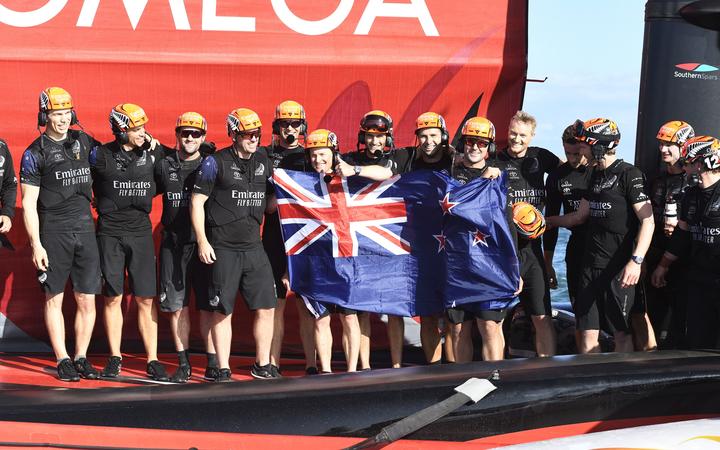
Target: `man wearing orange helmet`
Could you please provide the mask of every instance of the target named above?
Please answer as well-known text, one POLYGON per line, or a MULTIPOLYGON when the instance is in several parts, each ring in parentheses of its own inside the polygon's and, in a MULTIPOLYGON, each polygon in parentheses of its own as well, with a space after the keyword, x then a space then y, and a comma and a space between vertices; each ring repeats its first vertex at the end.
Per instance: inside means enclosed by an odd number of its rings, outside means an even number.
POLYGON ((687 262, 684 299, 687 299, 687 343, 690 348, 719 348, 720 336, 720 299, 718 285, 720 277, 720 196, 720 141, 712 136, 697 136, 686 141, 682 150, 686 154, 685 161, 699 177, 699 184, 688 188, 682 199, 678 222, 671 236, 666 250, 652 276, 652 282, 655 287, 667 286, 667 276, 670 266, 683 257, 687 262))
POLYGON ((630 324, 630 312, 635 299, 635 286, 639 281, 642 263, 652 238, 654 227, 651 205, 646 190, 644 174, 640 170, 616 157, 616 149, 620 141, 620 133, 616 123, 610 119, 598 118, 583 122, 578 120, 575 124, 575 135, 580 144, 581 152, 592 157, 596 165, 592 175, 590 186, 577 211, 566 215, 547 218, 548 226, 574 227, 587 221, 588 226, 579 292, 574 307, 579 335, 578 349, 582 353, 599 352, 599 331, 601 327, 610 331, 614 336, 616 352, 630 352, 634 349, 630 324))
MULTIPOLYGON (((207 130, 207 120, 197 112, 187 112, 180 115, 176 121, 175 134, 177 151, 170 151, 156 166, 157 193, 162 194, 163 206, 161 221, 163 227, 159 255, 159 298, 160 310, 170 315, 171 329, 179 361, 178 369, 170 378, 171 382, 186 383, 192 374, 189 353, 190 318, 188 308, 191 286, 198 305, 207 301, 207 279, 206 266, 199 261, 195 236, 190 224, 189 200, 202 159, 204 151, 203 147, 207 130)), ((208 355, 208 365, 205 375, 206 379, 213 380, 217 375, 217 361, 210 333, 211 313, 198 308, 200 312, 200 329, 208 355)))
MULTIPOLYGON (((98 249, 95 237, 95 227, 90 207, 92 197, 90 169, 88 158, 91 149, 99 143, 83 132, 70 128, 78 122, 71 95, 60 87, 49 87, 40 93, 38 127, 45 127, 44 133, 32 143, 23 154, 20 172, 24 221, 32 250, 32 260, 37 270, 39 281, 45 294, 44 317, 51 344, 58 362, 57 369, 59 378, 64 381, 78 381, 80 377, 93 379, 98 377, 98 372, 87 359, 86 355, 95 321, 95 296, 100 290, 101 278, 98 249), (66 349, 64 319, 62 311, 63 295, 68 277, 71 277, 77 308, 75 319, 75 355, 73 364, 66 349)), ((3 211, 8 206, 5 202, 10 199, 3 198, 3 211)), ((10 172, 3 175, 11 179, 15 176, 10 172)), ((12 206, 15 202, 13 193, 12 206)))
POLYGON ((227 119, 227 130, 233 144, 206 158, 200 168, 191 199, 191 221, 197 238, 199 259, 209 265, 212 273, 208 304, 203 306, 213 313, 212 335, 220 369, 216 381, 221 382, 232 381, 229 361, 232 338, 232 315, 239 288, 250 310, 256 311, 253 329, 256 347, 256 359, 251 368, 251 376, 261 379, 279 378, 280 374, 270 361, 270 355, 277 298, 272 269, 261 242, 260 227, 265 213, 274 211, 276 205, 271 184, 272 165, 264 152, 258 152, 262 123, 255 112, 246 108, 232 110, 227 119))
MULTIPOLYGON (((343 344, 348 372, 356 372, 360 348, 360 338, 361 334, 357 311, 334 304, 326 303, 320 303, 325 311, 317 314, 317 318, 314 322, 314 338, 322 373, 328 373, 332 372, 331 360, 333 339, 330 324, 330 314, 339 314, 343 330, 343 344)), ((312 132, 307 136, 306 147, 307 162, 312 171, 332 177, 339 152, 339 144, 336 134, 326 129, 320 129, 312 132)), ((288 290, 290 289, 287 275, 282 279, 288 290)), ((303 301, 297 303, 307 310, 303 301)))
POLYGON ((105 282, 103 289, 105 300, 105 325, 111 355, 102 373, 104 377, 114 378, 120 374, 122 363, 121 348, 123 319, 122 304, 126 271, 128 276, 130 292, 135 298, 138 310, 138 325, 147 355, 147 376, 158 381, 169 381, 164 367, 157 359, 157 307, 153 299, 157 292, 154 246, 150 216, 153 198, 156 193, 155 166, 165 156, 161 146, 156 151, 157 143, 145 130, 148 118, 141 106, 129 103, 117 104, 110 112, 109 120, 115 140, 92 150, 89 158, 92 171, 98 221, 97 241, 101 257, 100 264, 105 282))
MULTIPOLYGON (((306 169, 306 159, 303 147, 300 144, 300 138, 306 136, 307 126, 305 111, 302 105, 292 100, 286 100, 276 106, 274 119, 272 124, 273 138, 271 145, 263 148, 267 154, 274 168, 280 168, 301 171, 306 169)), ((278 214, 274 213, 266 215, 263 227, 263 246, 271 263, 278 295, 278 305, 275 311, 275 317, 271 356, 271 363, 279 371, 282 346, 284 334, 284 310, 288 293, 281 279, 287 268, 286 258, 278 214)), ((302 301, 295 301, 298 314, 300 338, 305 356, 306 370, 309 374, 317 373, 313 328, 313 319, 309 314, 302 301)))
MULTIPOLYGON (((502 327, 506 309, 486 310, 477 310, 469 304, 461 307, 449 308, 447 314, 452 325, 451 330, 455 362, 460 363, 471 361, 473 356, 472 327, 475 320, 482 338, 482 360, 490 361, 503 360, 505 343, 502 327)), ((467 120, 462 127, 460 143, 463 152, 461 162, 451 167, 451 177, 465 184, 477 178, 497 178, 491 168, 487 163, 490 154, 495 152, 495 127, 489 120, 483 117, 474 117, 467 120)))
MULTIPOLYGON (((508 189, 508 208, 518 202, 528 202, 541 211, 544 209, 546 196, 544 176, 557 168, 563 162, 549 150, 538 147, 529 147, 535 134, 536 122, 534 117, 522 111, 518 111, 510 120, 508 134, 508 147, 491 159, 490 165, 497 167, 506 173, 508 189)), ((518 255, 520 262, 520 274, 523 281, 523 287, 520 298, 526 313, 530 315, 535 331, 535 345, 538 356, 553 356, 556 351, 556 340, 554 327, 552 321, 549 286, 540 239, 518 239, 518 255)))
MULTIPOLYGON (((646 257, 646 273, 651 274, 657 266, 678 222, 678 208, 689 185, 689 178, 683 169, 682 148, 686 141, 694 137, 694 130, 688 123, 681 121, 671 121, 662 125, 656 136, 661 160, 666 168, 653 182, 650 195, 656 227, 651 244, 646 257)), ((644 295, 650 320, 655 331, 655 338, 660 348, 685 347, 685 313, 686 303, 684 295, 687 261, 682 260, 674 263, 673 268, 667 279, 667 285, 659 289, 644 280, 642 284, 643 290, 637 295, 644 295)))

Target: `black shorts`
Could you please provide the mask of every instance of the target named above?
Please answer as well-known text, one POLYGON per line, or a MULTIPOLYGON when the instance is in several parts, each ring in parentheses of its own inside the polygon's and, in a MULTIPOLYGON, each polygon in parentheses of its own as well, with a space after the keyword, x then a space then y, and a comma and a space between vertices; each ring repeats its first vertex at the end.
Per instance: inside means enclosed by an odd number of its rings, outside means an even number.
POLYGON ((281 232, 278 213, 266 215, 263 227, 263 233, 262 238, 263 246, 271 265, 277 292, 278 298, 286 298, 287 292, 281 278, 287 269, 287 257, 285 252, 284 243, 281 232))
POLYGON ((482 310, 474 311, 466 310, 460 307, 456 307, 454 308, 448 308, 446 312, 450 323, 454 324, 458 324, 476 319, 492 321, 498 323, 504 320, 507 310, 508 309, 500 309, 482 310))
POLYGON ((233 312, 238 290, 242 293, 249 310, 276 308, 278 301, 272 271, 269 261, 262 247, 252 250, 244 251, 215 248, 216 261, 210 267, 211 275, 210 284, 208 290, 208 303, 199 308, 228 315, 233 312))
POLYGON ((159 302, 160 310, 164 312, 175 312, 189 305, 191 287, 196 299, 196 304, 207 300, 207 291, 209 271, 207 266, 200 261, 197 255, 197 246, 196 242, 186 243, 179 242, 174 234, 163 231, 159 253, 160 286, 159 291, 159 302))
POLYGON ((549 288, 542 250, 539 241, 534 241, 529 243, 518 251, 518 255, 520 266, 520 275, 523 280, 523 287, 519 296, 521 304, 527 313, 533 316, 550 315, 552 310, 551 306, 549 288))
POLYGON ((572 235, 568 242, 566 249, 565 261, 566 265, 566 276, 569 300, 573 305, 577 297, 579 290, 580 278, 582 271, 583 248, 584 244, 581 238, 576 238, 572 235))
MULTIPOLYGON (((694 280, 687 280, 687 342, 690 349, 720 349, 720 281, 705 283, 694 280)), ((717 280, 717 275, 707 274, 707 280, 717 280)))
POLYGON ((346 308, 336 304, 324 302, 318 302, 325 308, 325 312, 321 314, 319 318, 326 317, 331 314, 354 315, 358 314, 359 311, 348 308, 346 308))
POLYGON ((63 293, 69 276, 71 280, 74 292, 86 294, 99 294, 102 282, 100 268, 100 260, 96 238, 94 233, 66 233, 40 234, 40 240, 47 253, 49 268, 45 273, 45 277, 41 278, 42 274, 38 272, 38 280, 44 279, 41 283, 42 288, 47 294, 52 295, 63 293))
POLYGON ((623 289, 619 279, 623 268, 600 268, 584 267, 581 276, 580 290, 574 306, 576 317, 576 329, 581 330, 606 330, 611 333, 618 331, 623 332, 630 332, 629 318, 635 298, 635 285, 623 289))
POLYGON ((128 274, 130 293, 140 297, 154 297, 157 293, 156 269, 153 236, 149 232, 144 236, 98 236, 97 241, 100 254, 100 264, 105 282, 102 295, 109 296, 117 296, 123 294, 126 269, 128 274))

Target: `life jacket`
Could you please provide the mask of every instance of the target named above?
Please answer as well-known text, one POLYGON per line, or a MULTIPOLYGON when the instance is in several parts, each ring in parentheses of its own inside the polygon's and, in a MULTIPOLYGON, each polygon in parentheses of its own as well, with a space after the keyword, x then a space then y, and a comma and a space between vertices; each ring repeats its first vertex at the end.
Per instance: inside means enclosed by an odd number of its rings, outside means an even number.
POLYGON ((148 214, 152 211, 152 200, 156 192, 154 173, 155 154, 147 148, 132 150, 141 152, 137 158, 133 158, 115 142, 101 146, 97 150, 97 159, 104 158, 105 164, 100 164, 96 170, 94 185, 98 213, 102 215, 110 212, 134 208, 148 214))

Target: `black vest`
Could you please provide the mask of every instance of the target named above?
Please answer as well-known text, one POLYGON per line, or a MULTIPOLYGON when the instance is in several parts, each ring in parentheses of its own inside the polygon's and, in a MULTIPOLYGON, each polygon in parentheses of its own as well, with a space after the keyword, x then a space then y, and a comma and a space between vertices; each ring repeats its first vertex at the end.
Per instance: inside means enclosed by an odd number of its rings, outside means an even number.
POLYGON ((92 198, 92 181, 88 156, 92 145, 87 135, 81 132, 72 130, 68 133, 68 137, 64 143, 57 143, 43 136, 38 139, 36 148, 43 159, 43 173, 41 179, 38 200, 38 212, 43 212, 54 207, 76 195, 84 196, 89 203, 92 198), (42 146, 39 145, 42 139, 42 146))
POLYGON ((623 161, 603 171, 599 170, 594 171, 588 193, 590 212, 589 224, 615 234, 624 235, 637 230, 639 222, 632 208, 631 204, 627 201, 626 196, 619 186, 620 180, 625 171, 631 170, 633 166, 623 161))
POLYGON ((156 186, 154 178, 154 163, 155 155, 147 149, 135 149, 132 155, 125 151, 114 141, 98 148, 97 153, 98 161, 94 183, 94 187, 97 198, 97 210, 99 214, 134 208, 148 214, 152 211, 152 200, 156 192, 156 186), (104 158, 104 164, 100 163, 100 158, 104 158))
POLYGON ((190 198, 197 174, 198 169, 202 162, 201 158, 187 162, 181 162, 176 151, 161 160, 159 169, 158 190, 163 192, 163 207, 161 221, 166 229, 181 233, 190 233, 189 204, 190 198))
POLYGON ((207 223, 212 227, 221 226, 243 219, 253 219, 259 224, 262 220, 266 205, 266 186, 271 173, 268 160, 264 153, 256 152, 248 160, 244 160, 235 155, 235 150, 230 147, 210 156, 216 160, 218 172, 216 176, 214 186, 206 204, 207 223))
POLYGON ((692 240, 691 261, 697 261, 701 255, 720 256, 720 182, 716 182, 709 199, 700 187, 694 187, 688 190, 685 197, 687 213, 685 218, 692 236, 692 240))

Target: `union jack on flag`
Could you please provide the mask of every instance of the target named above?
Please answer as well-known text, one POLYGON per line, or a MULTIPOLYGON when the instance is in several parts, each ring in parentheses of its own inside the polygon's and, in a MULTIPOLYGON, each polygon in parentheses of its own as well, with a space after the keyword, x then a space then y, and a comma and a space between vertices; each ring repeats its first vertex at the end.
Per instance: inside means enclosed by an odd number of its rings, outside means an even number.
POLYGON ((402 237, 403 224, 407 223, 407 212, 404 199, 400 197, 384 196, 400 177, 395 176, 383 182, 361 183, 357 186, 351 186, 347 178, 333 177, 329 183, 317 182, 320 176, 315 174, 304 177, 292 176, 282 169, 276 169, 273 177, 278 195, 278 208, 284 233, 289 227, 292 231, 285 236, 285 248, 288 256, 297 255, 305 251, 317 241, 331 236, 333 257, 353 257, 363 253, 374 253, 381 249, 390 254, 399 255, 410 253, 411 244, 402 237), (294 230, 287 225, 296 225, 294 230), (313 184, 303 183, 307 180, 313 184))

